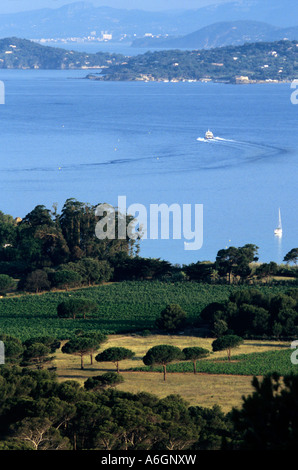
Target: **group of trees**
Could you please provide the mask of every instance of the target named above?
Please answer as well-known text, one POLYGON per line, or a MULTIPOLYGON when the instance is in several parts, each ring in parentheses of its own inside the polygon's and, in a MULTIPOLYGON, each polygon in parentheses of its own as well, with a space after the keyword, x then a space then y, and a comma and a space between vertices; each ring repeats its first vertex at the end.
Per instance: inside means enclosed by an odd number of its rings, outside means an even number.
MULTIPOLYGON (((123 347, 110 347, 95 355, 96 362, 112 362, 116 367, 116 372, 108 372, 88 378, 82 388, 76 381, 68 381, 60 384, 51 368, 43 369, 53 359, 52 354, 61 347, 61 343, 49 337, 32 338, 23 342, 13 337, 2 335, 0 339, 5 341, 6 365, 0 366, 0 449, 34 450, 89 449, 109 450, 114 449, 160 449, 177 450, 194 445, 198 448, 212 448, 220 445, 220 439, 229 427, 227 419, 217 406, 210 411, 199 407, 189 409, 187 403, 178 396, 170 396, 162 400, 143 392, 137 395, 114 391, 115 387, 124 380, 119 373, 119 362, 133 358, 135 353, 123 347), (206 431, 211 427, 212 431, 207 440, 206 431), (211 424, 215 419, 218 424, 211 424)), ((81 356, 81 368, 84 368, 83 357, 89 354, 91 358, 106 340, 106 336, 101 332, 85 332, 78 330, 61 348, 63 353, 81 356)), ((173 361, 178 348, 162 345, 147 353, 153 363, 158 363, 162 355, 164 364, 173 361)), ((185 348, 183 357, 193 361, 209 353, 201 348, 185 348)))
POLYGON ((0 340, 5 344, 5 362, 9 364, 17 364, 23 366, 29 367, 31 366, 38 369, 41 369, 48 365, 53 359, 53 354, 61 347, 61 343, 53 337, 45 336, 33 337, 22 342, 21 340, 13 336, 5 334, 0 334, 0 340))
MULTIPOLYGON (((118 254, 122 253, 128 257, 138 253, 138 241, 129 238, 123 239, 106 239, 102 240, 97 237, 95 231, 96 225, 105 215, 96 215, 96 206, 80 202, 74 199, 67 199, 59 215, 56 205, 51 211, 41 204, 37 206, 21 220, 0 213, 0 273, 23 279, 20 287, 30 290, 39 284, 37 288, 45 290, 51 287, 70 286, 84 284, 89 285, 110 279, 113 271, 110 261, 118 254)), ((115 208, 115 224, 122 215, 115 208)), ((132 220, 132 216, 125 216, 125 223, 129 224, 132 220)))
POLYGON ((213 302, 203 309, 200 316, 200 321, 208 323, 210 328, 216 336, 220 336, 231 333, 242 336, 251 337, 258 337, 262 336, 280 338, 296 338, 298 331, 298 300, 297 289, 293 288, 289 289, 284 293, 275 293, 266 294, 258 289, 251 288, 238 291, 230 295, 229 299, 225 303, 213 302))
MULTIPOLYGON (((201 359, 206 357, 211 353, 207 349, 193 346, 182 349, 172 345, 163 344, 154 346, 148 350, 143 359, 145 366, 162 366, 163 370, 163 378, 166 382, 167 369, 167 365, 173 362, 189 361, 193 363, 193 371, 196 375, 197 362, 201 359)), ((70 339, 62 348, 62 352, 69 354, 73 354, 81 357, 81 368, 84 369, 83 357, 87 355, 92 355, 104 340, 102 338, 99 343, 97 337, 88 336, 70 339)), ((95 360, 100 363, 104 362, 113 363, 116 368, 116 374, 120 374, 119 363, 122 361, 134 358, 135 352, 123 347, 110 347, 99 353, 95 356, 95 360)), ((213 352, 226 350, 228 355, 228 360, 231 360, 231 350, 239 345, 243 342, 242 338, 235 335, 226 335, 217 339, 212 344, 213 352)), ((91 389, 93 384, 97 387, 99 381, 102 387, 102 380, 99 375, 88 382, 89 389, 91 389)))
POLYGON ((128 349, 121 347, 110 347, 99 353, 96 353, 100 347, 106 340, 105 333, 99 332, 85 333, 81 332, 66 342, 64 346, 62 346, 62 352, 68 354, 78 356, 81 358, 81 369, 84 369, 84 357, 89 354, 90 358, 90 364, 93 365, 93 357, 96 352, 95 359, 98 362, 110 362, 115 365, 117 374, 119 374, 119 363, 124 360, 130 359, 134 357, 135 353, 128 349))
MULTIPOLYGON (((32 292, 36 293, 53 289, 67 290, 73 288, 83 286, 90 286, 103 283, 110 280, 113 270, 110 264, 105 260, 98 260, 91 258, 82 258, 81 260, 61 265, 55 269, 50 268, 36 269, 22 277, 18 283, 17 288, 21 291, 32 292)), ((11 277, 7 276, 12 282, 14 281, 11 277)))
POLYGON ((189 347, 182 350, 176 346, 166 345, 160 345, 154 346, 148 350, 146 354, 143 358, 143 361, 146 366, 150 366, 161 365, 163 369, 163 378, 166 382, 167 369, 167 365, 173 362, 181 361, 185 360, 193 362, 194 368, 194 373, 196 373, 196 362, 200 359, 209 355, 209 351, 203 348, 197 347, 189 347))
MULTIPOLYGON (((241 283, 266 279, 275 274, 289 275, 297 277, 297 269, 280 267, 274 262, 261 264, 257 269, 255 264, 258 259, 258 247, 250 243, 240 247, 229 247, 218 251, 215 262, 198 262, 183 266, 173 265, 169 262, 161 259, 145 258, 139 256, 140 238, 134 239, 117 239, 118 221, 127 225, 134 221, 132 216, 122 214, 115 207, 115 217, 116 235, 114 239, 100 239, 96 236, 95 227, 98 222, 103 222, 104 215, 96 215, 96 207, 73 199, 67 199, 59 214, 55 204, 51 210, 42 205, 38 205, 22 219, 16 219, 0 212, 0 296, 17 287, 20 291, 37 292, 53 289, 68 289, 83 286, 89 286, 107 281, 144 280, 157 280, 173 282, 186 280, 209 283, 216 282, 241 283)), ((297 263, 298 249, 294 248, 283 258, 286 263, 297 263)))
POLYGON ((171 451, 180 450, 295 450, 297 445, 298 425, 298 400, 297 395, 298 375, 282 377, 273 374, 261 380, 254 378, 252 383, 254 389, 251 394, 243 398, 242 406, 234 409, 225 415, 219 407, 205 408, 198 406, 189 406, 179 395, 169 395, 161 400, 152 394, 142 392, 137 394, 118 391, 111 387, 105 387, 106 383, 114 385, 120 381, 118 374, 109 373, 101 375, 101 380, 87 379, 82 387, 77 381, 58 382, 55 372, 47 370, 35 370, 25 367, 2 365, 0 371, 0 450, 140 450, 171 451))
MULTIPOLYGON (((50 364, 54 358, 53 354, 61 347, 61 351, 66 354, 80 357, 81 369, 84 370, 84 357, 89 356, 91 365, 93 364, 94 354, 96 362, 101 363, 106 362, 115 364, 117 375, 120 373, 119 364, 122 361, 134 358, 135 352, 123 347, 110 347, 98 353, 98 351, 106 341, 107 337, 105 333, 100 331, 94 331, 86 332, 82 330, 76 330, 74 335, 61 346, 61 342, 51 337, 45 336, 31 338, 22 342, 17 338, 4 334, 0 335, 0 340, 4 342, 5 346, 5 357, 6 363, 41 369, 50 364)), ((172 362, 183 361, 192 361, 194 373, 196 373, 196 367, 197 361, 208 356, 210 352, 206 349, 199 347, 187 347, 182 350, 175 346, 169 345, 158 345, 149 349, 143 359, 145 365, 149 366, 162 365, 164 374, 164 380, 166 380, 166 365, 172 362)), ((227 335, 222 338, 219 338, 213 342, 213 350, 218 351, 226 349, 228 352, 228 359, 230 359, 230 350, 242 343, 242 339, 235 335, 227 335)), ((95 379, 94 384, 98 384, 97 380, 102 379, 95 379)), ((89 388, 92 388, 90 380, 89 388)))
POLYGON ((219 250, 216 257, 216 266, 220 277, 228 276, 228 282, 231 283, 232 278, 237 276, 241 279, 247 279, 251 274, 251 263, 258 261, 257 250, 258 252, 258 246, 251 244, 247 244, 242 247, 237 248, 233 247, 230 247, 226 249, 219 250))
POLYGON ((253 244, 247 244, 238 248, 232 246, 218 251, 215 262, 202 262, 192 263, 187 266, 183 266, 183 270, 189 279, 194 281, 201 282, 224 281, 230 284, 236 282, 244 282, 250 279, 254 273, 253 272, 253 265, 258 259, 258 247, 253 244))
POLYGON ((298 259, 298 249, 294 248, 285 255, 284 260, 287 266, 279 266, 276 262, 263 263, 257 264, 258 259, 258 247, 253 244, 247 244, 241 247, 229 247, 218 251, 215 262, 202 262, 192 263, 182 267, 183 271, 189 280, 200 282, 227 282, 228 284, 253 282, 270 280, 274 276, 278 275, 288 277, 297 277, 297 271, 296 266, 298 259), (294 263, 295 269, 288 266, 290 263, 294 263))
MULTIPOLYGON (((167 369, 167 365, 173 362, 189 361, 193 363, 193 371, 195 375, 196 373, 197 362, 201 359, 206 358, 210 353, 210 351, 204 348, 194 346, 181 349, 175 346, 164 344, 166 345, 160 345, 154 346, 148 350, 146 354, 143 358, 143 361, 146 366, 151 366, 160 365, 163 369, 163 378, 166 382, 167 369)), ((229 362, 231 359, 231 350, 239 346, 244 341, 240 336, 230 334, 218 338, 213 341, 212 346, 213 353, 214 352, 226 350, 229 362)))
POLYGON ((189 407, 181 397, 174 395, 161 399, 146 393, 131 394, 101 387, 89 389, 88 379, 82 387, 75 381, 58 382, 53 372, 32 370, 16 367, 1 366, 0 371, 0 450, 7 450, 89 450, 152 450, 211 449, 220 447, 222 437, 230 435, 231 423, 217 406, 210 410, 198 407, 189 407))
POLYGON ((91 300, 83 298, 72 298, 62 302, 57 305, 57 313, 59 318, 70 318, 75 319, 79 317, 86 319, 88 315, 92 314, 92 313, 96 312, 97 308, 97 304, 91 300))
POLYGON ((61 349, 63 353, 72 355, 79 356, 81 361, 81 369, 84 369, 84 357, 89 354, 90 360, 90 364, 93 365, 93 357, 102 344, 106 341, 107 337, 106 337, 105 333, 99 331, 89 332, 88 333, 80 330, 77 330, 76 334, 71 338, 63 345, 61 349))
MULTIPOLYGON (((0 233, 0 243, 3 248, 1 254, 2 260, 13 261, 25 261, 30 265, 38 268, 61 265, 66 262, 79 260, 86 257, 104 259, 120 252, 131 253, 138 250, 136 241, 129 238, 121 239, 106 239, 102 240, 97 237, 95 231, 96 224, 102 220, 105 215, 98 215, 96 211, 97 205, 91 205, 72 198, 66 200, 60 214, 54 204, 51 211, 41 204, 37 206, 21 220, 16 220, 9 216, 2 215, 1 223, 5 226, 0 233)), ((117 227, 119 217, 123 217, 115 207, 115 223, 117 227)), ((132 220, 132 216, 125 216, 127 220, 123 221, 128 225, 132 220)))

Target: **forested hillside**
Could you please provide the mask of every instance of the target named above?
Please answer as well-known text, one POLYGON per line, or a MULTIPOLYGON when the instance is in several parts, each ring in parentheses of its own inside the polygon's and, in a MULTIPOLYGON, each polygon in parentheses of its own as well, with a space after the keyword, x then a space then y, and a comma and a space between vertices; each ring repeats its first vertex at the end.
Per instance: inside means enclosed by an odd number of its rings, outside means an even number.
POLYGON ((207 50, 195 50, 191 51, 169 50, 154 52, 149 52, 136 56, 127 57, 117 54, 100 53, 90 54, 43 46, 27 40, 15 38, 0 39, 0 68, 39 69, 89 69, 96 68, 101 69, 99 73, 88 74, 87 78, 98 80, 115 81, 141 80, 146 81, 164 81, 211 80, 228 83, 234 83, 238 81, 253 81, 290 81, 296 78, 297 74, 298 41, 260 42, 238 46, 229 46, 207 50))
POLYGON ((95 77, 100 80, 158 80, 162 81, 169 80, 173 81, 192 80, 211 80, 229 83, 234 83, 238 77, 247 77, 246 81, 289 81, 294 79, 297 75, 298 41, 279 41, 277 42, 262 42, 250 44, 248 43, 241 46, 229 46, 205 50, 184 51, 180 50, 170 50, 151 52, 128 58, 124 63, 112 65, 105 70, 104 75, 95 77))

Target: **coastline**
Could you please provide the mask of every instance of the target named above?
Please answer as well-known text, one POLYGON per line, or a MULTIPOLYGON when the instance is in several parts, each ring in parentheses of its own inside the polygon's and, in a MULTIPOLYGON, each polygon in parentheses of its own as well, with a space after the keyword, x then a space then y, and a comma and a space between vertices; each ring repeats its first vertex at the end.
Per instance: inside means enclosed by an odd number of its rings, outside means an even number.
POLYGON ((195 79, 189 79, 185 78, 175 79, 159 78, 157 79, 153 77, 147 76, 143 76, 132 78, 127 79, 121 78, 105 78, 105 75, 97 76, 92 74, 88 74, 84 79, 96 81, 131 82, 142 82, 146 83, 150 82, 163 83, 212 83, 231 84, 236 85, 259 84, 274 84, 291 83, 294 79, 283 79, 285 80, 269 79, 262 80, 244 79, 242 80, 237 77, 234 77, 229 80, 224 80, 207 78, 195 79))

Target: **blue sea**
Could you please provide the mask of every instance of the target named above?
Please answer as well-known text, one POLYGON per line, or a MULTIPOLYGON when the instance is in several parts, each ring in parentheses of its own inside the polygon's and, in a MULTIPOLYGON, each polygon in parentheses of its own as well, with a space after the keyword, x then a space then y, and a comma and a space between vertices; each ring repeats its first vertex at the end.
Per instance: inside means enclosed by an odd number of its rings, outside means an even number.
POLYGON ((219 249, 253 243, 259 247, 259 257, 262 262, 274 261, 280 263, 287 252, 297 246, 297 215, 298 105, 292 105, 290 84, 260 84, 239 86, 209 83, 98 82, 83 79, 89 71, 1 70, 0 78, 5 83, 6 103, 0 106, 1 160, 0 183, 1 198, 0 211, 22 218, 37 205, 42 204, 49 208, 56 202, 60 212, 66 199, 73 198, 95 205, 104 202, 117 206, 119 196, 126 196, 128 205, 139 203, 149 209, 150 204, 203 204, 203 245, 199 250, 189 251, 184 250, 184 240, 145 240, 141 242, 141 255, 169 260, 173 263, 186 264, 197 261, 214 260, 219 249), (276 238, 273 233, 278 221, 278 209, 282 210, 283 238, 276 238), (209 142, 203 138, 208 127, 217 139, 209 142))
MULTIPOLYGON (((160 51, 168 48, 161 48, 155 47, 151 48, 145 47, 135 47, 131 45, 131 42, 127 41, 120 42, 104 41, 97 42, 93 41, 77 42, 55 42, 47 41, 42 44, 46 46, 55 47, 82 52, 91 53, 103 52, 108 53, 114 53, 121 54, 127 56, 134 56, 139 54, 143 54, 148 51, 160 51)), ((186 48, 181 50, 187 50, 186 48)))

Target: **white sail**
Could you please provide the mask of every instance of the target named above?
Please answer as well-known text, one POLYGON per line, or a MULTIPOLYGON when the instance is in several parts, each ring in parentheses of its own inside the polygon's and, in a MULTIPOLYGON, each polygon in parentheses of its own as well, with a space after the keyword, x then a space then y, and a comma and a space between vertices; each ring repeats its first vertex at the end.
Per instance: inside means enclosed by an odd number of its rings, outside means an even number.
POLYGON ((282 230, 281 215, 280 208, 279 210, 279 220, 277 228, 274 231, 275 235, 280 236, 282 236, 282 230))

